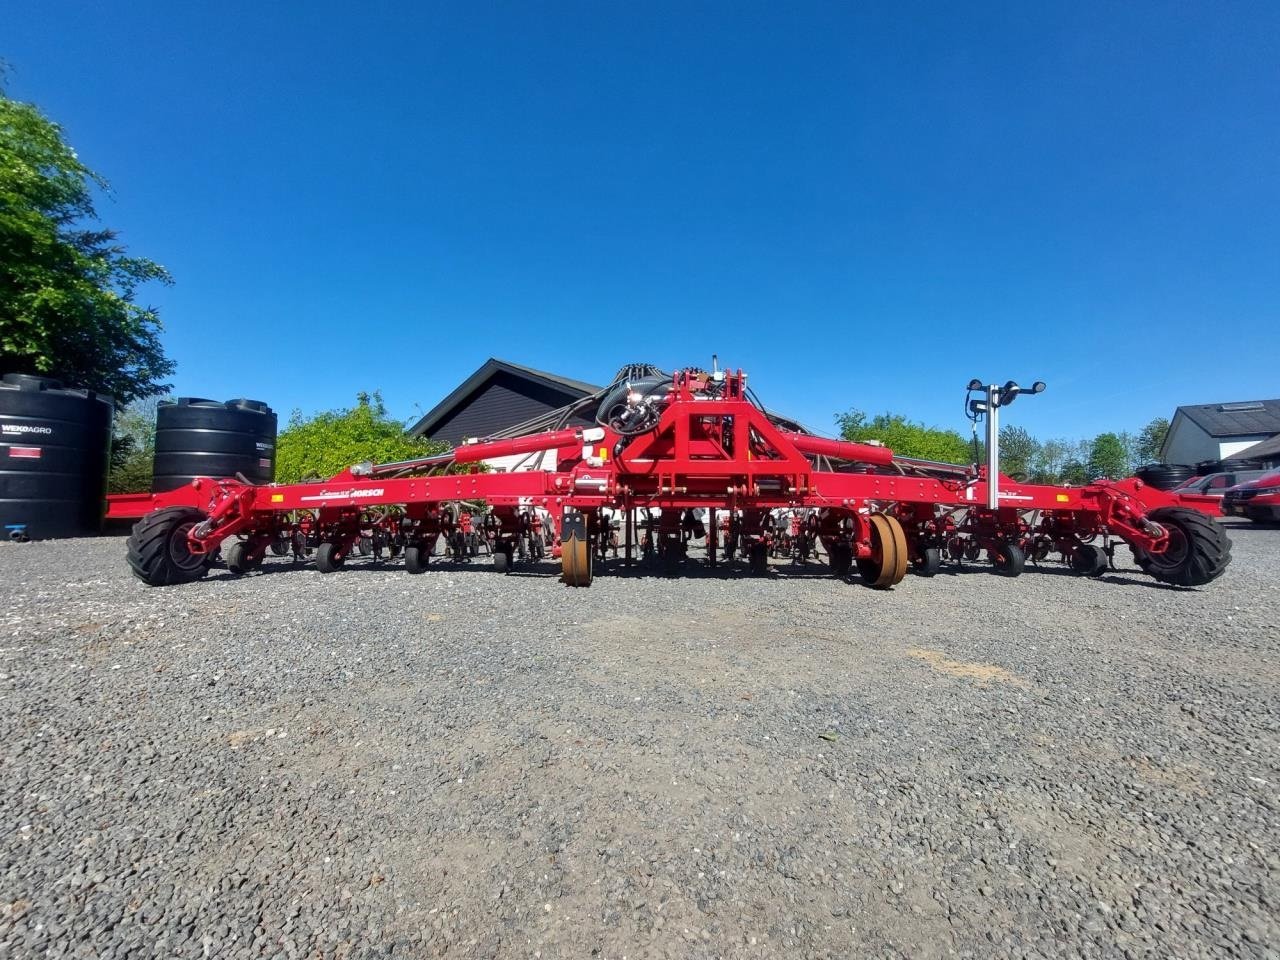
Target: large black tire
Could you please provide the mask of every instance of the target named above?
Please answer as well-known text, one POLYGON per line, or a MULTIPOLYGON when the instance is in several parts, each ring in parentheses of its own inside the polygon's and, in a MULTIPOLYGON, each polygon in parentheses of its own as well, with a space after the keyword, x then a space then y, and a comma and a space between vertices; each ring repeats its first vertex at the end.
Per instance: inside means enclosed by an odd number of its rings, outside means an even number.
POLYGON ((942 554, 939 547, 926 547, 921 550, 920 556, 913 560, 913 567, 916 574, 926 577, 933 577, 940 571, 942 564, 942 554))
POLYGON ((346 555, 337 544, 327 541, 320 544, 316 552, 316 567, 318 571, 325 574, 334 572, 342 568, 346 559, 346 555))
POLYGON ((228 571, 234 575, 239 576, 250 572, 261 566, 264 554, 262 552, 252 553, 248 541, 237 541, 232 543, 226 555, 226 564, 228 571))
POLYGON ((412 543, 404 548, 404 563, 406 571, 411 574, 420 574, 426 571, 428 560, 427 551, 422 547, 412 543))
POLYGON ((493 553, 493 563, 496 572, 505 574, 509 571, 510 563, 510 558, 508 553, 503 550, 499 549, 493 553))
POLYGON ((767 545, 763 543, 755 543, 750 547, 748 562, 749 571, 754 575, 765 575, 768 571, 768 560, 769 558, 767 545))
POLYGON ((1164 527, 1169 533, 1169 547, 1163 554, 1151 554, 1144 551, 1135 551, 1135 560, 1144 571, 1162 582, 1180 586, 1198 586, 1206 584, 1219 577, 1230 563, 1231 541, 1223 529, 1210 517, 1193 509, 1178 507, 1166 507, 1151 511, 1149 518, 1164 527))
POLYGON ((195 554, 188 549, 187 536, 189 529, 206 518, 198 509, 187 507, 171 507, 156 511, 144 517, 135 525, 127 543, 127 561, 134 575, 151 586, 167 586, 195 581, 205 576, 209 567, 209 555, 195 554))
POLYGON ((1016 544, 1004 543, 991 551, 991 557, 995 572, 1000 575, 1010 577, 1017 577, 1022 573, 1025 566, 1026 557, 1023 549, 1016 544))

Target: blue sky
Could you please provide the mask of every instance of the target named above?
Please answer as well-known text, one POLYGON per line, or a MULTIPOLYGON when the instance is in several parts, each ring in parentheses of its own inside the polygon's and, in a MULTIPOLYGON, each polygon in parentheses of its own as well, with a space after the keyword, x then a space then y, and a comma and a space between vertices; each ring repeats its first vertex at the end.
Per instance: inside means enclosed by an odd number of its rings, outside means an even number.
POLYGON ((133 251, 164 262, 178 283, 145 294, 163 312, 178 394, 264 398, 282 413, 347 405, 358 390, 380 388, 394 413, 408 419, 436 402, 490 354, 598 382, 626 361, 707 366, 711 353, 747 370, 763 401, 825 430, 839 409, 896 410, 935 424, 962 427, 961 390, 969 378, 1047 380, 1049 391, 1009 412, 1036 434, 1076 436, 1139 426, 1179 404, 1280 396, 1280 3, 480 4, 95 4, 43 1, 7 5, 0 55, 10 63, 9 95, 39 103, 115 190, 99 211, 133 251))

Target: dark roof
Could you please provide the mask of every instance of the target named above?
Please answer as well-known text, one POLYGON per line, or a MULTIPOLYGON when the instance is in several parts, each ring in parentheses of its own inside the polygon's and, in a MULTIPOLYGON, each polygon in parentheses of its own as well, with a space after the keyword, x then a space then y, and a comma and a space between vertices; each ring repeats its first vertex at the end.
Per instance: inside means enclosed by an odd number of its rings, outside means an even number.
POLYGON ((1262 441, 1241 451, 1231 454, 1231 459, 1250 459, 1263 460, 1275 458, 1280 456, 1280 434, 1268 440, 1262 441))
POLYGON ((599 392, 604 387, 574 379, 501 360, 491 358, 485 365, 492 364, 525 374, 579 392, 584 396, 599 392))
POLYGON ((1280 433, 1280 399, 1259 401, 1249 401, 1179 406, 1174 414, 1181 413, 1213 437, 1225 437, 1280 433))
POLYGON ((602 388, 595 385, 491 357, 483 365, 411 427, 407 431, 414 436, 430 435, 431 431, 489 379, 500 372, 504 372, 583 397, 599 392, 602 388))

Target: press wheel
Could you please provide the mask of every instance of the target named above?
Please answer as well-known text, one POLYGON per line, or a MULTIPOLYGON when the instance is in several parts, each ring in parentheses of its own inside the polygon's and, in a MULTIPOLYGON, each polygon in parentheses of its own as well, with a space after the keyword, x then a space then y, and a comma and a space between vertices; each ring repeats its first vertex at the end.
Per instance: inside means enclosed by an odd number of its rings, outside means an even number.
POLYGON ((562 544, 562 579, 565 584, 577 587, 590 586, 592 579, 591 554, 589 542, 574 534, 562 544))
POLYGON ((865 582, 874 588, 885 589, 899 583, 905 576, 909 560, 909 552, 904 531, 896 518, 880 514, 872 514, 869 518, 871 533, 871 556, 857 560, 859 572, 865 582))

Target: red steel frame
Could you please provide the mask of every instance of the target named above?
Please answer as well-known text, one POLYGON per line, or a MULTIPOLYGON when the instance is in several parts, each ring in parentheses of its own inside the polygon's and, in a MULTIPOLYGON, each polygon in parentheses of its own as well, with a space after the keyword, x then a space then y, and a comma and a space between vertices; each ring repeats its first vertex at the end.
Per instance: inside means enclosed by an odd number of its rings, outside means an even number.
POLYGON ((560 523, 567 510, 594 518, 601 509, 660 508, 665 515, 690 508, 731 510, 747 540, 760 536, 764 516, 776 508, 812 508, 820 511, 823 542, 845 541, 853 557, 867 557, 875 549, 868 514, 879 511, 899 519, 915 554, 927 542, 945 543, 955 511, 965 510, 966 528, 985 545, 1006 540, 1029 542, 1038 536, 1064 550, 1079 537, 1105 533, 1119 537, 1137 549, 1157 554, 1165 549, 1166 531, 1146 517, 1156 507, 1192 505, 1213 512, 1211 503, 1192 502, 1145 485, 1140 480, 1103 481, 1067 488, 999 480, 999 510, 986 509, 988 479, 983 469, 928 475, 898 462, 886 447, 816 437, 782 429, 748 398, 741 370, 714 380, 704 372, 675 373, 655 429, 627 439, 611 431, 569 429, 462 445, 449 454, 403 465, 358 465, 322 482, 258 486, 231 479, 202 479, 167 493, 113 498, 108 518, 134 517, 162 507, 194 506, 208 517, 188 534, 192 553, 211 553, 227 536, 247 536, 259 553, 305 510, 310 527, 348 547, 370 525, 369 508, 395 507, 394 521, 407 536, 432 539, 452 522, 441 507, 461 501, 483 501, 497 516, 511 520, 519 510, 543 507, 560 523), (482 472, 477 462, 491 457, 557 449, 557 469, 511 473, 482 472), (378 476, 462 464, 476 464, 470 472, 378 476), (864 472, 816 468, 820 457, 846 461, 864 472), (1039 513, 1034 528, 1026 518, 1031 510, 1039 513))

